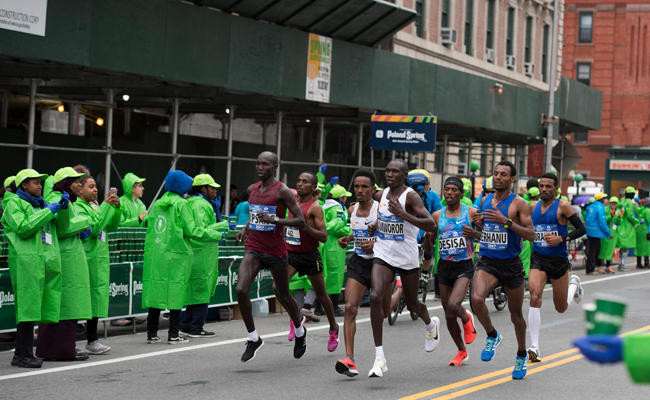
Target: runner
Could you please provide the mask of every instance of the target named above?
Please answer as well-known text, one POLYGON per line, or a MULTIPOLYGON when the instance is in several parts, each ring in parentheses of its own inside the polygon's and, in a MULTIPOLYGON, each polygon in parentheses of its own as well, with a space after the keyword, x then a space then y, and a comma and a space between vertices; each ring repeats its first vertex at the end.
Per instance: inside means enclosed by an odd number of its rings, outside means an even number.
MULTIPOLYGON (((326 292, 323 274, 323 263, 318 248, 318 242, 327 242, 327 234, 324 219, 323 210, 316 200, 313 195, 318 183, 315 175, 309 172, 304 172, 299 175, 296 186, 297 194, 299 198, 298 204, 307 225, 302 230, 288 225, 286 231, 286 242, 288 246, 288 278, 291 279, 297 272, 299 276, 307 275, 316 294, 316 298, 323 308, 327 316, 330 325, 329 338, 327 346, 328 351, 333 352, 338 346, 339 327, 335 319, 333 305, 326 292)), ((291 332, 295 330, 295 326, 292 321, 291 332)), ((301 323, 306 321, 303 315, 301 323)), ((290 334, 290 339, 295 339, 295 331, 293 338, 290 334)), ((289 218, 294 214, 290 213, 289 218)))
POLYGON ((477 316, 487 333, 486 345, 481 354, 482 361, 490 361, 494 356, 495 350, 502 340, 501 334, 494 328, 485 303, 485 299, 490 290, 500 283, 505 289, 512 321, 514 326, 518 347, 512 379, 522 379, 526 373, 527 354, 525 345, 526 323, 522 313, 524 290, 524 272, 522 263, 519 257, 522 247, 522 239, 534 241, 534 231, 530 215, 530 209, 525 200, 512 193, 512 186, 516 178, 516 169, 511 162, 504 160, 495 165, 493 179, 495 193, 487 196, 482 204, 482 213, 477 213, 472 220, 473 224, 483 229, 480 235, 472 229, 474 237, 480 237, 480 252, 481 256, 473 282, 472 303, 477 316))
POLYGON ((251 304, 248 294, 251 285, 262 268, 269 269, 272 275, 277 297, 281 304, 287 311, 296 328, 296 338, 294 346, 294 358, 300 358, 306 350, 306 330, 301 323, 298 307, 288 291, 287 251, 284 239, 284 226, 304 228, 305 222, 300 209, 288 187, 274 178, 278 167, 278 159, 275 153, 264 151, 257 156, 256 169, 260 181, 248 187, 250 216, 248 224, 237 234, 237 240, 241 242, 245 239, 245 253, 238 272, 238 281, 236 290, 240 311, 248 332, 248 339, 245 351, 241 357, 242 363, 251 360, 264 342, 255 329, 251 304), (284 216, 288 207, 294 218, 280 219, 278 215, 284 216))
POLYGON ((447 205, 433 214, 433 218, 438 228, 437 236, 439 245, 440 260, 438 264, 438 274, 440 282, 441 299, 449 332, 458 349, 457 355, 448 364, 452 366, 459 366, 468 359, 468 355, 465 344, 471 344, 477 337, 472 314, 461 306, 466 295, 469 285, 474 273, 473 254, 473 244, 471 238, 472 233, 470 219, 479 211, 459 202, 464 192, 462 179, 451 177, 444 182, 443 193, 447 205), (464 342, 456 319, 460 318, 463 326, 464 342))
POLYGON ((379 203, 372 198, 374 192, 375 176, 371 170, 360 169, 355 172, 353 182, 354 193, 357 201, 348 211, 350 218, 353 234, 339 238, 339 244, 342 248, 346 248, 349 242, 353 240, 355 246, 354 253, 347 262, 347 271, 348 277, 345 289, 344 335, 346 352, 346 358, 337 361, 335 367, 337 372, 352 377, 359 375, 354 359, 354 338, 356 331, 356 318, 360 304, 365 293, 371 287, 371 271, 373 255, 373 247, 375 238, 370 236, 367 226, 376 222, 379 203))
POLYGON ((551 173, 543 174, 539 182, 540 200, 531 204, 533 225, 535 230, 535 234, 529 279, 530 304, 528 318, 530 332, 531 346, 528 350, 528 354, 530 362, 540 362, 539 335, 541 320, 540 310, 542 303, 542 295, 545 284, 550 278, 553 289, 553 299, 556 311, 560 313, 565 312, 574 299, 578 304, 583 297, 583 291, 579 277, 575 275, 568 275, 571 268, 566 246, 567 241, 578 239, 584 235, 586 231, 582 222, 569 203, 555 198, 558 182, 557 176, 551 173), (576 228, 572 232, 568 233, 567 220, 576 228))
POLYGON ((417 243, 418 230, 434 231, 435 223, 416 192, 405 185, 408 168, 405 160, 395 159, 386 165, 385 176, 387 188, 375 194, 375 198, 380 200, 378 211, 378 221, 368 226, 369 235, 377 234, 377 241, 374 246, 374 255, 371 276, 371 322, 376 350, 375 362, 369 373, 369 377, 381 377, 388 371, 382 344, 382 323, 389 310, 386 293, 390 293, 395 274, 400 274, 403 286, 403 293, 409 310, 418 314, 425 324, 425 351, 431 352, 439 345, 439 319, 435 317, 431 318, 426 307, 417 297, 419 278, 419 257, 417 243))

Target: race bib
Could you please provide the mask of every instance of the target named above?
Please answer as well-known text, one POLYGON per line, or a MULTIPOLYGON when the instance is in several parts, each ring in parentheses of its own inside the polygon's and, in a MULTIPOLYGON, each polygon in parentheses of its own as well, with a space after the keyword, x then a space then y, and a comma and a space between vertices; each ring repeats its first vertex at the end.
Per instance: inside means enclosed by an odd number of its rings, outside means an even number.
POLYGON ((44 244, 51 245, 53 244, 52 237, 52 236, 50 233, 46 232, 42 232, 42 241, 44 244))
POLYGON ((508 246, 508 233, 506 228, 502 225, 491 223, 486 223, 483 230, 481 235, 480 246, 480 250, 505 250, 508 246))
POLYGON ((300 231, 298 228, 294 227, 287 227, 286 229, 285 240, 288 244, 295 246, 297 246, 301 245, 300 231))
POLYGON ((558 229, 557 231, 557 226, 553 224, 551 225, 540 224, 534 226, 535 232, 535 236, 534 245, 540 247, 549 247, 545 239, 545 234, 550 234, 555 236, 559 236, 558 229))
POLYGON ((99 235, 99 239, 103 242, 106 242, 106 235, 105 231, 101 231, 99 235))
POLYGON ((249 230, 258 231, 269 232, 275 230, 276 225, 272 223, 268 223, 260 221, 259 217, 262 212, 269 215, 276 215, 276 206, 270 206, 249 204, 249 230))
POLYGON ((375 242, 376 238, 373 236, 371 237, 366 229, 353 229, 354 241, 354 248, 355 254, 360 255, 369 255, 366 253, 360 248, 364 243, 371 242, 375 242))
POLYGON ((464 254, 467 250, 467 239, 463 236, 461 232, 455 230, 445 231, 441 232, 439 236, 439 253, 442 257, 446 257, 464 254))
POLYGON ((378 223, 378 237, 383 240, 400 241, 404 241, 404 219, 395 215, 385 215, 379 212, 378 223))

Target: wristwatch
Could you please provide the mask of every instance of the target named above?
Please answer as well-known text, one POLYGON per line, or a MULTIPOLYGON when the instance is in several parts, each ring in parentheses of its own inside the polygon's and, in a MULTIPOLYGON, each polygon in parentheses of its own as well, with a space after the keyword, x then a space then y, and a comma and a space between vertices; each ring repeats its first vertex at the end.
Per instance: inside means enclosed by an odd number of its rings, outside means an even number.
POLYGON ((274 223, 276 223, 277 224, 279 220, 279 217, 276 215, 271 215, 273 222, 274 223))
POLYGON ((513 223, 512 219, 508 218, 505 224, 504 225, 505 228, 508 229, 512 227, 513 223))

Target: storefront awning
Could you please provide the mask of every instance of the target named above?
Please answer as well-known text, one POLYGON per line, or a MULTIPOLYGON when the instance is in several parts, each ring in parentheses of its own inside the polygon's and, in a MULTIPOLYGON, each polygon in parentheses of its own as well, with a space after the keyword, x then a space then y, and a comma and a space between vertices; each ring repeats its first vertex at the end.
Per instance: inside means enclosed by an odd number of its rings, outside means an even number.
POLYGON ((265 21, 363 45, 372 46, 412 22, 416 15, 415 11, 401 7, 389 2, 380 0, 227 0, 191 0, 197 5, 215 8, 222 11, 258 20, 265 21))

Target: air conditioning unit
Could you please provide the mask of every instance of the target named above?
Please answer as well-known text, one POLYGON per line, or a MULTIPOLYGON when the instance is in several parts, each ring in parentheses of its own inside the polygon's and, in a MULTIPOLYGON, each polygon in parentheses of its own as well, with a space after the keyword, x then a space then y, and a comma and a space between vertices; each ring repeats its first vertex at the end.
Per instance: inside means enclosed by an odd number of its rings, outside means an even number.
POLYGON ((457 32, 455 29, 447 27, 443 27, 442 29, 441 27, 441 43, 446 46, 456 45, 457 41, 457 32))
POLYGON ((488 62, 494 63, 496 54, 495 49, 489 48, 488 48, 486 50, 486 58, 488 62))
POLYGON ((516 56, 512 55, 506 55, 506 68, 510 69, 514 69, 516 64, 516 56))
POLYGON ((465 164, 459 164, 458 167, 458 175, 466 175, 467 171, 467 165, 465 164))
POLYGON ((527 62, 529 63, 524 63, 524 73, 526 76, 533 77, 534 75, 535 67, 534 63, 527 62))

